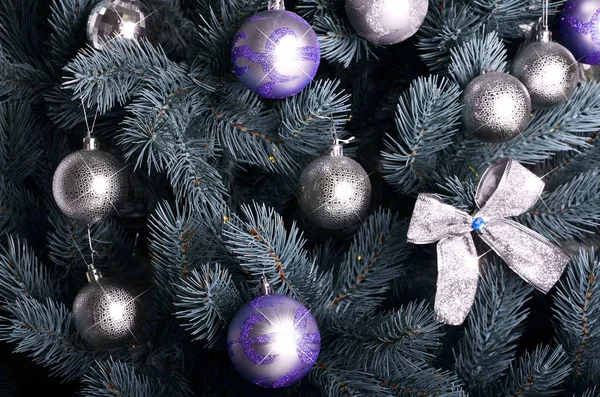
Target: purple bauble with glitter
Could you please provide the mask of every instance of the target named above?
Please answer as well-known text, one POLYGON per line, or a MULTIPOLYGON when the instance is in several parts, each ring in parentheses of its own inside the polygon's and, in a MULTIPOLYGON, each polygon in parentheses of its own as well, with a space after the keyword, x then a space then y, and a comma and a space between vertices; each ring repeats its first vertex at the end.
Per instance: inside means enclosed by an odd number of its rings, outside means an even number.
POLYGON ((277 294, 271 294, 257 297, 240 309, 234 317, 228 329, 227 344, 229 355, 235 368, 244 378, 261 387, 270 388, 286 387, 298 381, 307 374, 315 363, 319 354, 321 341, 318 326, 308 309, 292 298, 277 294))
POLYGON ((234 37, 232 52, 232 61, 235 72, 246 87, 264 98, 280 99, 292 96, 303 90, 313 79, 316 74, 320 61, 320 48, 317 35, 309 24, 297 14, 283 10, 268 10, 259 13, 246 20, 234 37))
POLYGON ((575 58, 580 62, 593 65, 600 65, 600 0, 572 0, 566 3, 560 15, 559 22, 559 42, 572 52, 575 58))

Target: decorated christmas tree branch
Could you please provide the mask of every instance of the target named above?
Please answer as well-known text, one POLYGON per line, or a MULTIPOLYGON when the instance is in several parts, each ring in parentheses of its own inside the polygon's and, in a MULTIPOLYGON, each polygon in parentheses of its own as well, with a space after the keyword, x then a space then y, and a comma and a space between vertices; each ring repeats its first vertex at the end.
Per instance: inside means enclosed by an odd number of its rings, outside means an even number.
POLYGON ((147 40, 135 41, 117 37, 111 40, 111 44, 101 51, 88 48, 79 53, 64 69, 67 74, 63 87, 72 91, 74 99, 84 102, 88 108, 94 109, 98 108, 101 115, 117 105, 125 105, 138 91, 149 78, 163 74, 173 74, 185 76, 187 72, 186 67, 172 62, 160 47, 154 47, 147 40))
POLYGON ((23 297, 3 307, 9 315, 0 317, 0 338, 4 341, 17 343, 14 353, 27 353, 32 357, 34 362, 49 368, 52 375, 62 377, 66 380, 73 380, 83 375, 98 356, 93 352, 82 347, 74 336, 72 313, 63 304, 57 303, 49 298, 43 301, 38 301, 27 297, 23 297))
POLYGON ((329 13, 324 15, 315 15, 313 25, 319 39, 322 58, 333 63, 337 63, 346 68, 360 61, 364 60, 377 59, 377 56, 374 51, 375 46, 357 34, 349 24, 337 15, 329 13))
POLYGON ((381 374, 386 377, 393 373, 397 367, 419 367, 423 361, 432 361, 434 351, 439 347, 439 339, 444 335, 441 331, 441 324, 434 320, 434 314, 424 302, 412 302, 391 312, 363 315, 356 315, 351 318, 345 319, 341 316, 337 316, 335 321, 330 322, 329 328, 335 335, 328 349, 335 352, 345 360, 347 366, 381 374))
POLYGON ((511 363, 508 375, 505 381, 498 388, 496 392, 504 395, 528 397, 539 396, 541 397, 559 395, 561 391, 560 383, 568 376, 570 369, 567 357, 563 348, 559 346, 553 349, 549 346, 541 347, 541 346, 531 353, 526 352, 516 363, 511 363))
POLYGON ((63 66, 77 54, 75 49, 80 48, 84 45, 83 37, 80 33, 86 24, 87 15, 89 14, 93 1, 88 0, 84 0, 77 2, 66 0, 54 0, 50 7, 50 12, 49 23, 52 29, 48 45, 49 45, 51 55, 50 60, 59 68, 63 66))
POLYGON ((358 309, 359 313, 368 313, 380 304, 384 299, 383 295, 390 287, 390 280, 403 275, 403 263, 409 256, 413 249, 412 245, 406 243, 407 224, 400 221, 388 211, 380 210, 368 218, 357 232, 349 250, 336 270, 332 299, 328 304, 331 309, 337 312, 341 312, 358 309))
POLYGON ((18 298, 25 296, 33 298, 43 302, 46 298, 57 299, 59 295, 56 284, 56 273, 39 262, 33 251, 26 242, 21 242, 19 239, 9 236, 6 242, 0 249, 0 296, 10 305, 18 298))
POLYGON ((482 73, 491 71, 504 72, 507 70, 507 52, 503 42, 498 36, 496 30, 485 34, 482 28, 478 35, 471 39, 451 48, 449 69, 450 75, 459 86, 464 89, 471 81, 482 73))
POLYGON ((600 266, 598 256, 594 254, 593 250, 582 250, 574 257, 565 277, 559 284, 553 308, 555 319, 554 323, 557 330, 557 339, 564 347, 568 359, 571 363, 570 373, 574 382, 589 386, 593 386, 598 379, 598 372, 600 361, 595 353, 599 346, 598 336, 600 332, 600 285, 598 281, 600 277, 600 266))
POLYGON ((265 109, 265 103, 260 100, 258 96, 236 84, 224 90, 224 94, 212 101, 205 122, 205 127, 210 131, 214 131, 216 140, 223 151, 228 151, 236 161, 260 166, 273 172, 292 173, 297 169, 297 165, 288 152, 278 134, 279 120, 274 110, 265 109))
POLYGON ((523 222, 550 239, 569 240, 577 239, 582 240, 589 239, 597 231, 600 224, 600 187, 598 183, 600 176, 600 169, 594 169, 578 175, 561 185, 555 187, 553 191, 543 194, 543 202, 540 202, 527 213, 519 217, 523 222))
POLYGON ((245 205, 240 208, 243 216, 233 215, 223 230, 225 241, 230 250, 235 254, 242 268, 251 275, 258 277, 265 275, 277 293, 286 295, 291 294, 311 308, 322 301, 322 297, 331 295, 331 277, 329 273, 323 273, 314 262, 310 261, 307 253, 303 247, 305 242, 298 228, 294 225, 287 232, 282 217, 273 210, 255 203, 253 206, 245 205))
POLYGON ((338 88, 340 84, 340 80, 320 80, 313 83, 300 93, 282 102, 280 108, 281 125, 279 129, 279 137, 283 140, 286 150, 307 156, 317 156, 323 153, 332 144, 331 131, 340 131, 348 120, 350 108, 350 96, 338 88))
POLYGON ((523 306, 528 300, 532 291, 532 287, 525 283, 514 274, 505 270, 500 260, 495 259, 483 262, 480 268, 483 274, 481 278, 473 308, 467 319, 467 326, 464 334, 454 352, 455 361, 454 370, 465 382, 469 391, 476 395, 505 375, 510 363, 515 359, 517 343, 522 333, 522 323, 527 318, 528 310, 523 306))
POLYGON ((480 17, 469 3, 456 3, 450 0, 443 0, 441 3, 436 0, 430 0, 428 13, 422 26, 416 36, 420 39, 416 45, 420 52, 421 58, 428 67, 431 72, 436 72, 443 73, 447 71, 449 60, 450 62, 450 49, 472 38, 481 27, 482 22, 480 17))
POLYGON ((166 396, 170 394, 166 387, 167 385, 161 383, 159 379, 141 374, 137 371, 135 367, 115 360, 112 357, 105 361, 97 361, 83 377, 82 381, 83 387, 81 391, 83 395, 102 397, 114 395, 145 397, 153 397, 166 396))
POLYGON ((415 397, 424 396, 465 397, 467 394, 463 391, 462 384, 458 377, 450 371, 438 369, 428 365, 422 365, 419 367, 404 367, 401 365, 397 365, 390 375, 384 376, 381 385, 388 387, 393 393, 394 396, 402 397, 407 396, 415 397))
POLYGON ((396 115, 397 136, 388 135, 385 144, 386 148, 382 153, 382 171, 387 182, 391 183, 396 190, 405 193, 413 193, 427 180, 436 169, 438 153, 452 144, 453 136, 457 131, 461 109, 461 105, 459 101, 460 91, 457 85, 444 78, 433 77, 421 78, 412 83, 410 89, 400 97, 396 115))
POLYGON ((216 264, 215 266, 203 265, 199 271, 193 270, 187 278, 180 281, 176 286, 178 290, 175 305, 178 309, 176 313, 177 317, 183 320, 182 325, 194 336, 194 340, 204 340, 207 347, 224 347, 223 333, 235 313, 244 303, 227 270, 216 264))

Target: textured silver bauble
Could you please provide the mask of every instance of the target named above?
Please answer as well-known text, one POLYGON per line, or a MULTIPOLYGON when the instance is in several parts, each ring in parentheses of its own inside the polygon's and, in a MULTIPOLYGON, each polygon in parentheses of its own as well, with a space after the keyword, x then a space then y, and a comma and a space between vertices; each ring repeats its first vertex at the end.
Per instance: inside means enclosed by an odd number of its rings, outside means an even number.
POLYGON ((72 310, 75 328, 83 339, 91 345, 97 348, 104 348, 119 347, 132 340, 141 320, 141 306, 135 294, 125 285, 115 282, 109 278, 102 278, 97 281, 93 281, 85 285, 75 297, 72 310))
POLYGON ((90 224, 99 222, 117 211, 118 207, 126 196, 128 183, 126 174, 120 161, 109 153, 99 150, 91 150, 83 149, 69 155, 58 165, 53 178, 53 195, 58 206, 66 215, 74 220, 90 224))
POLYGON ((360 221, 366 213, 370 202, 371 192, 371 186, 369 178, 365 170, 353 159, 343 156, 325 156, 312 161, 303 171, 299 180, 299 187, 297 196, 299 207, 309 220, 318 226, 328 229, 342 229, 360 221))
POLYGON ((551 41, 547 42, 533 42, 520 51, 514 59, 511 70, 511 74, 520 80, 528 90, 531 98, 532 107, 536 109, 548 109, 566 102, 575 89, 578 83, 579 72, 577 63, 570 51, 560 44, 551 41))
POLYGON ((398 43, 403 41, 415 34, 422 24, 427 13, 428 7, 428 0, 346 0, 345 7, 347 15, 353 27, 357 33, 372 43, 387 45, 398 43))
POLYGON ((524 85, 516 78, 506 73, 488 72, 475 78, 466 87, 463 94, 463 125, 468 133, 485 142, 499 143, 507 141, 521 134, 530 119, 531 109, 531 100, 528 92, 524 85))
POLYGON ((88 42, 96 49, 102 49, 105 42, 116 36, 118 36, 129 39, 136 39, 144 37, 151 39, 153 28, 149 10, 140 2, 136 0, 102 0, 91 12, 88 18, 87 33, 88 42))

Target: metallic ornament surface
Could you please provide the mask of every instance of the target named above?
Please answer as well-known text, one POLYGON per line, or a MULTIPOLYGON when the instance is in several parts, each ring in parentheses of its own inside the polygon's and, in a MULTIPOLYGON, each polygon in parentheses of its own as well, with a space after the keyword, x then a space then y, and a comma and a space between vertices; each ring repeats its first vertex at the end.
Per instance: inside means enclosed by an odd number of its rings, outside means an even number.
POLYGON ((75 327, 84 341, 97 348, 103 348, 120 347, 133 339, 141 317, 140 306, 133 293, 125 286, 106 278, 88 283, 81 289, 75 298, 72 309, 75 327))
POLYGON ((568 49, 572 52, 577 61, 588 64, 596 65, 600 64, 600 0, 570 0, 565 4, 559 17, 559 41, 568 49))
POLYGON ((317 72, 320 61, 320 45, 316 34, 310 25, 303 18, 296 14, 285 10, 267 10, 248 18, 235 35, 232 50, 232 63, 235 72, 243 84, 252 91, 265 98, 280 99, 292 96, 303 90, 313 79, 317 72))
POLYGON ((99 150, 91 150, 83 149, 68 155, 59 165, 54 173, 52 189, 54 198, 58 206, 65 215, 77 221, 85 223, 97 223, 116 212, 123 199, 126 197, 128 184, 127 177, 119 160, 109 153, 99 150))
POLYGON ((257 385, 267 388, 276 388, 288 386, 298 381, 308 373, 318 358, 321 340, 317 323, 306 307, 295 300, 286 296, 275 294, 256 297, 240 309, 231 321, 227 336, 227 348, 234 367, 244 378, 257 385))
POLYGON ((530 119, 531 109, 531 99, 526 87, 516 78, 506 73, 490 72, 477 77, 468 84, 463 93, 463 124, 467 132, 482 141, 494 143, 505 142, 521 134, 530 119))
POLYGON ((479 211, 472 215, 446 204, 436 195, 423 193, 419 194, 411 220, 407 236, 410 243, 419 244, 437 243, 438 263, 438 279, 434 309, 439 320, 447 324, 459 325, 466 319, 474 300, 479 276, 478 257, 472 235, 473 231, 514 271, 527 282, 542 292, 547 293, 560 278, 570 258, 560 248, 541 235, 510 219, 524 213, 537 202, 544 187, 543 181, 513 159, 505 158, 491 165, 482 176, 478 186, 475 199, 479 211))
POLYGON ((551 42, 535 42, 528 45, 514 58, 511 70, 511 74, 520 80, 526 87, 530 95, 532 107, 536 109, 548 109, 566 102, 577 86, 579 75, 578 64, 572 54, 559 43, 551 42))
POLYGON ((360 221, 368 210, 371 196, 371 185, 369 177, 361 165, 349 157, 341 156, 323 156, 313 161, 305 168, 300 176, 297 197, 299 207, 309 220, 317 226, 328 229, 340 229, 348 227, 360 221))
POLYGON ((389 45, 401 42, 407 39, 416 33, 422 24, 428 11, 428 0, 346 0, 345 7, 348 18, 356 32, 370 42, 376 44, 389 45))
POLYGON ((153 28, 149 10, 141 2, 134 0, 103 0, 92 10, 88 18, 87 31, 87 36, 89 44, 99 50, 103 48, 105 42, 116 36, 118 36, 129 39, 136 39, 145 37, 150 39, 153 28))

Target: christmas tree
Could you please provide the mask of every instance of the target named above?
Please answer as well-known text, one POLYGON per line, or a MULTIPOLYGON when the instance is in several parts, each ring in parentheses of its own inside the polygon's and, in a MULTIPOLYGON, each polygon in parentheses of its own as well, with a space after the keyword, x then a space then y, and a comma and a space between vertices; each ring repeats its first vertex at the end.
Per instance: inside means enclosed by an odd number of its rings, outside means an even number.
MULTIPOLYGON (((600 89, 596 67, 576 62, 565 66, 575 84, 550 105, 537 95, 518 58, 546 27, 558 36, 562 0, 545 5, 537 0, 399 1, 287 0, 290 24, 310 27, 294 44, 315 36, 318 44, 302 44, 299 59, 283 45, 276 76, 264 68, 270 57, 249 47, 244 24, 267 23, 260 12, 281 9, 280 0, 150 0, 140 3, 123 0, 1 0, 0 5, 0 238, 1 353, 1 396, 31 395, 40 391, 63 395, 104 396, 600 396, 600 254, 594 251, 600 224, 600 89), (292 343, 292 355, 306 354, 306 373, 267 387, 268 367, 264 379, 245 379, 230 335, 235 314, 252 307, 260 284, 263 291, 299 308, 310 355, 292 343), (82 139, 120 164, 96 189, 112 189, 115 176, 127 181, 123 201, 101 210, 76 181, 80 176, 61 171, 67 156, 82 155, 82 139), (333 143, 344 143, 342 171, 328 176, 333 186, 353 166, 356 184, 344 200, 362 197, 351 209, 301 193, 309 187, 301 175, 320 159, 330 160, 333 143), (491 233, 493 223, 476 216, 483 193, 486 171, 499 164, 506 177, 510 166, 542 190, 533 192, 519 177, 502 187, 511 227, 526 234, 491 233), (449 254, 474 261, 447 261, 445 237, 414 239, 417 217, 430 214, 415 202, 429 196, 441 208, 469 220, 468 228, 458 234, 449 254), (100 294, 113 294, 100 280, 116 280, 130 292, 124 299, 136 308, 118 311, 127 332, 99 335, 102 321, 91 317, 97 307, 78 304, 84 291, 101 285, 100 294), (497 75, 523 102, 517 107, 490 105, 502 92, 483 101, 472 81, 497 75), (298 82, 285 74, 299 63, 310 65, 304 84, 282 93, 281 85, 298 82), (406 20, 396 31, 382 33, 368 23, 375 17, 406 20), (71 183, 77 197, 61 202, 56 193, 71 183), (522 265, 543 257, 546 265, 526 275, 522 265), (508 211, 528 194, 532 205, 517 213, 508 211), (451 277, 460 278, 465 288, 443 289, 451 277), (98 15, 123 8, 112 23, 98 15), (546 252, 531 248, 532 239, 545 243, 546 252), (101 37, 113 24, 121 33, 101 37), (442 307, 459 320, 444 318, 442 307), (550 282, 547 268, 558 271, 550 282), (393 11, 380 16, 383 5, 393 11), (499 250, 498 240, 511 242, 499 250)), ((274 341, 248 332, 254 341, 246 348, 262 357, 252 370, 279 358, 267 345, 274 341)), ((450 226, 438 219, 424 228, 431 234, 450 226)), ((598 18, 573 25, 589 35, 598 18)), ((551 76, 541 73, 541 90, 552 89, 551 76)), ((500 191, 500 173, 487 180, 500 191)), ((267 48, 279 40, 265 34, 267 48)), ((348 193, 334 187, 332 196, 348 193)))

